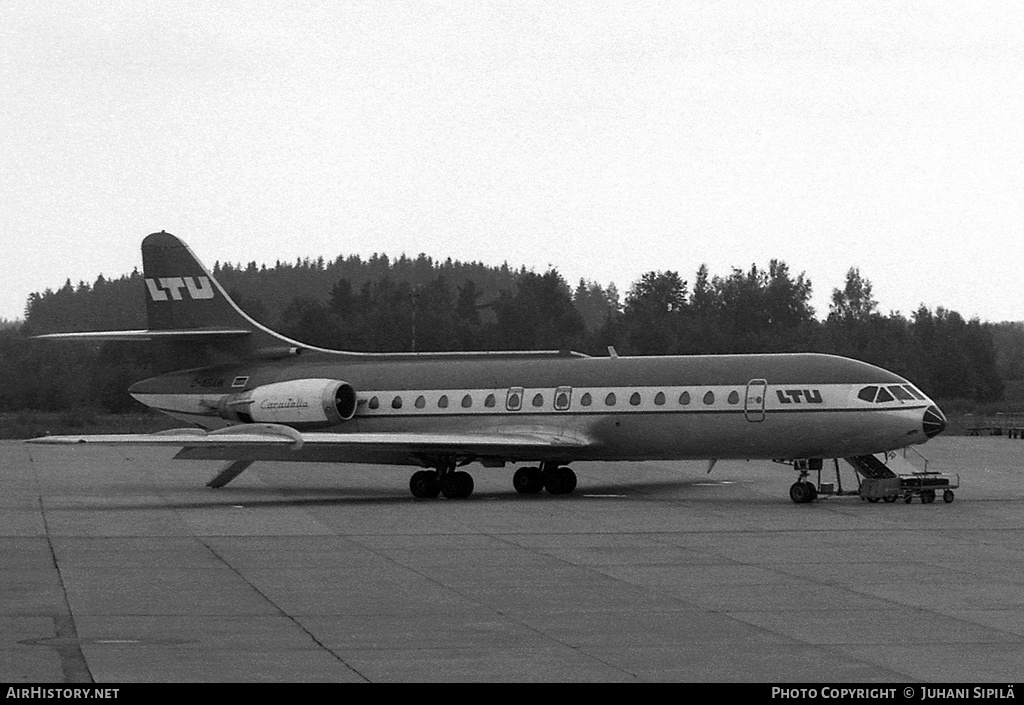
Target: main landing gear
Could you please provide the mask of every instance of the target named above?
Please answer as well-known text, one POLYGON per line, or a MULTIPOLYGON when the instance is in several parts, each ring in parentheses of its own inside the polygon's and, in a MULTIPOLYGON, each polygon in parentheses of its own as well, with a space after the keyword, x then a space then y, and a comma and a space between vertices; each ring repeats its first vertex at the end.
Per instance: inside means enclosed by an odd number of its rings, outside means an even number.
POLYGON ((577 484, 577 478, 575 474, 570 468, 552 463, 542 463, 540 467, 526 467, 518 469, 515 473, 513 479, 513 486, 520 494, 537 494, 543 489, 554 495, 568 494, 574 491, 577 484))
MULTIPOLYGON (((468 498, 472 493, 474 488, 473 478, 468 472, 456 470, 456 464, 453 459, 437 463, 435 470, 421 470, 412 474, 409 485, 412 495, 417 498, 426 499, 436 498, 440 495, 450 499, 468 498)), ((553 463, 544 462, 538 467, 526 467, 518 469, 513 476, 513 486, 520 494, 536 494, 544 490, 553 495, 571 494, 577 486, 577 477, 570 468, 553 463)))
POLYGON ((442 493, 446 498, 453 499, 467 498, 473 493, 474 485, 472 477, 468 472, 455 470, 456 465, 453 459, 439 464, 436 470, 422 470, 414 473, 410 479, 410 490, 415 498, 435 498, 442 493))

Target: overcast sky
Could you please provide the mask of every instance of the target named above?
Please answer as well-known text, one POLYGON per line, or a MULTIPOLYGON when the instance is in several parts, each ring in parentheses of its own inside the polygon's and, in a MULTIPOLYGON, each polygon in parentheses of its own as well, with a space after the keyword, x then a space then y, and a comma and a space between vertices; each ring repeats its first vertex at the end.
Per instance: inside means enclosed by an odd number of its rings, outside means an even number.
POLYGON ((881 313, 941 306, 990 321, 1024 320, 1024 2, 600 2, 216 2, 0 2, 0 317, 20 317, 30 292, 127 273, 140 264, 139 241, 161 228, 184 238, 206 264, 384 252, 558 269, 573 286, 581 276, 624 291, 645 271, 674 269, 690 282, 702 262, 718 275, 779 259, 811 279, 820 318, 851 266, 872 282, 881 313))

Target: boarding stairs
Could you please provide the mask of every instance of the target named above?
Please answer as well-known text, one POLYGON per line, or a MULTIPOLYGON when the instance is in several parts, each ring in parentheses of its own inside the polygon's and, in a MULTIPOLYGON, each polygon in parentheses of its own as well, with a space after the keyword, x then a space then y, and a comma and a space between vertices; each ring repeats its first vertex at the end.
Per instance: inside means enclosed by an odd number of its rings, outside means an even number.
POLYGON ((896 478, 897 474, 890 469, 886 464, 873 455, 863 455, 844 458, 845 461, 852 466, 857 473, 866 479, 874 479, 896 478))

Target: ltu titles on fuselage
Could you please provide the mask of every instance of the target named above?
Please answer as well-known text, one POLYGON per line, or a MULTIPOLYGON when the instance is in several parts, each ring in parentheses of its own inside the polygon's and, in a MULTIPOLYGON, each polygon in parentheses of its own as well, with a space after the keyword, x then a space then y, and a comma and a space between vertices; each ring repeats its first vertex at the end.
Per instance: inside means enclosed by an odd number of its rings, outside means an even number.
POLYGON ((802 403, 803 400, 809 403, 822 404, 823 400, 820 390, 816 389, 785 389, 783 390, 777 390, 777 395, 780 402, 785 404, 794 403, 802 403))

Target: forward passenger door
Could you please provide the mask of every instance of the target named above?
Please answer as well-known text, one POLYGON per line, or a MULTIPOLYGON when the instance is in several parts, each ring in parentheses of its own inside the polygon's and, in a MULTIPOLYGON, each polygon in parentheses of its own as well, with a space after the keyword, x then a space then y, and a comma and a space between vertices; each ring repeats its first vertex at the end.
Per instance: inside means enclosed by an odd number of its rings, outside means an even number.
POLYGON ((762 422, 765 417, 765 410, 767 383, 765 379, 755 379, 748 382, 746 389, 745 404, 744 408, 746 419, 751 422, 762 422))

